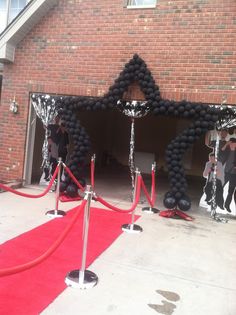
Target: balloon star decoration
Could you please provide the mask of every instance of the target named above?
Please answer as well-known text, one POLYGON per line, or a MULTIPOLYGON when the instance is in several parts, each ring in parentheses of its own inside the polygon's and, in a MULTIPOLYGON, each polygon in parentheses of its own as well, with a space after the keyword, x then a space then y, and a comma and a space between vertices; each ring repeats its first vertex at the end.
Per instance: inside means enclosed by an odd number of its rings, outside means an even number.
MULTIPOLYGON (((184 118, 190 120, 189 126, 170 142, 166 149, 166 162, 168 170, 169 185, 170 187, 169 191, 165 194, 163 202, 166 208, 171 209, 189 210, 191 206, 191 201, 187 194, 187 187, 188 187, 182 160, 185 153, 201 135, 205 134, 209 130, 214 129, 216 123, 221 112, 221 108, 216 108, 209 105, 184 100, 180 101, 175 101, 166 99, 162 99, 159 89, 144 61, 136 54, 131 59, 124 67, 124 68, 106 94, 102 97, 68 96, 51 96, 55 101, 57 110, 69 133, 73 141, 74 147, 68 166, 77 178, 80 179, 80 172, 77 165, 83 165, 87 154, 90 148, 90 142, 88 134, 77 118, 76 112, 85 110, 90 111, 92 116, 94 111, 103 110, 110 110, 120 108, 122 101, 119 103, 127 89, 133 82, 137 82, 145 97, 145 105, 148 109, 149 113, 156 116, 164 115, 179 118, 184 118)), ((134 109, 130 103, 130 108, 123 108, 125 114, 128 113, 136 115, 140 111, 145 110, 142 105, 134 109)), ((63 182, 63 190, 72 185, 68 175, 63 182)), ((40 98, 43 94, 36 94, 40 98)))

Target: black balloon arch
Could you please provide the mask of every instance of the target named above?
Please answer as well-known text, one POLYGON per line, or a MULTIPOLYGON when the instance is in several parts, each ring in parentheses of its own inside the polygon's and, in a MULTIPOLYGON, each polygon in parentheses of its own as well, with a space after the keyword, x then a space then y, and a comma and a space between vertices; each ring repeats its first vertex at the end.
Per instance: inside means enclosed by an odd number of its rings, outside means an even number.
MULTIPOLYGON (((105 110, 119 108, 119 100, 122 100, 123 95, 128 89, 132 82, 137 82, 141 90, 144 94, 146 103, 145 104, 149 111, 149 114, 158 115, 163 115, 184 118, 191 120, 189 127, 187 128, 168 144, 166 151, 166 159, 170 189, 165 195, 163 202, 165 206, 170 209, 177 208, 184 211, 190 210, 191 205, 191 201, 187 194, 187 182, 182 162, 183 155, 201 135, 205 134, 209 130, 214 129, 219 117, 222 116, 222 109, 200 103, 184 101, 175 101, 161 98, 160 91, 144 61, 136 54, 126 65, 123 70, 113 84, 109 89, 108 93, 101 97, 69 96, 51 96, 55 102, 56 109, 66 127, 68 132, 73 140, 73 149, 68 166, 78 180, 82 180, 81 175, 81 171, 78 165, 82 168, 87 154, 90 149, 90 142, 88 134, 77 118, 76 113, 83 110, 92 111, 105 110)), ((75 191, 70 178, 66 175, 65 179, 61 184, 61 190, 67 190, 67 192, 71 192, 75 191)), ((36 93, 31 95, 32 100, 45 97, 43 94, 36 93)))

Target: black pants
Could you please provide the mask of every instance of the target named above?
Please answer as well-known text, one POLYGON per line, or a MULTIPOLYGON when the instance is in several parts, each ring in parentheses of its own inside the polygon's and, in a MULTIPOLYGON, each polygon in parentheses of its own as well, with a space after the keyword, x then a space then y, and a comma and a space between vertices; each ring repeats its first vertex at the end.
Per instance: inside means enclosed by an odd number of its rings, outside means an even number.
POLYGON ((52 158, 51 156, 50 160, 51 174, 52 177, 56 169, 57 165, 57 163, 58 163, 56 158, 52 158))
POLYGON ((67 152, 68 154, 67 150, 62 150, 60 151, 59 149, 58 156, 59 157, 60 157, 64 163, 66 162, 67 152))
POLYGON ((234 200, 236 204, 236 193, 235 189, 236 185, 236 174, 229 174, 229 184, 228 191, 225 203, 226 208, 227 207, 229 207, 232 201, 233 193, 234 195, 234 200))
MULTIPOLYGON (((218 206, 222 209, 223 209, 224 203, 223 192, 223 188, 222 183, 218 178, 216 181, 216 194, 215 199, 217 207, 218 206)), ((206 195, 206 202, 210 202, 213 196, 213 188, 212 181, 208 181, 205 186, 204 189, 204 191, 206 195)))

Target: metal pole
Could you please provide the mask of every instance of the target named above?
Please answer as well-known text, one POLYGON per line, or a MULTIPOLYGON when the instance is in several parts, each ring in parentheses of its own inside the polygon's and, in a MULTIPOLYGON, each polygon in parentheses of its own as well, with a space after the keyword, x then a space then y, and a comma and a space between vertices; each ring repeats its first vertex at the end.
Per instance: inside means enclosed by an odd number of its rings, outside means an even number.
MULTIPOLYGON (((131 223, 129 224, 123 224, 122 226, 122 230, 128 233, 139 233, 143 231, 142 227, 136 224, 134 224, 135 210, 136 209, 134 209, 131 215, 131 223)), ((134 199, 133 201, 137 200, 136 199, 137 194, 137 190, 138 176, 140 176, 140 171, 136 168, 135 172, 136 176, 135 175, 134 192, 134 196, 133 194, 134 199)))
POLYGON ((59 197, 60 190, 60 186, 61 170, 61 166, 62 160, 63 159, 59 158, 58 163, 58 172, 57 179, 56 194, 55 212, 55 215, 59 214, 58 213, 59 197))
POLYGON ((87 200, 86 206, 84 211, 83 236, 83 248, 81 262, 81 268, 78 270, 74 270, 68 273, 65 280, 66 284, 69 286, 77 288, 84 289, 90 288, 96 285, 98 281, 98 278, 96 274, 88 270, 85 270, 86 266, 87 247, 88 239, 89 224, 90 216, 90 206, 93 193, 93 192, 90 185, 87 185, 87 189, 86 190, 84 199, 87 200))
POLYGON ((93 171, 92 169, 93 173, 91 173, 91 185, 94 190, 94 179, 95 165, 96 156, 94 153, 93 156, 91 158, 91 164, 93 161, 93 171))
MULTIPOLYGON (((153 162, 152 167, 152 172, 154 172, 155 174, 156 170, 156 162, 153 162)), ((151 188, 151 197, 150 195, 151 199, 152 201, 153 196, 153 192, 151 188)), ((151 207, 150 206, 150 208, 151 208, 151 207)))
MULTIPOLYGON (((135 171, 135 177, 134 188, 133 203, 136 199, 137 193, 137 188, 138 176, 140 176, 140 172, 137 167, 135 171)), ((134 219, 135 213, 135 209, 134 209, 131 216, 131 220, 130 229, 133 229, 134 225, 134 219)))
MULTIPOLYGON (((150 214, 153 213, 157 213, 161 211, 159 210, 158 209, 151 206, 148 207, 146 207, 142 208, 142 212, 143 211, 150 214)), ((156 170, 156 162, 153 162, 152 167, 152 172, 154 172, 155 174, 156 170)), ((150 197, 152 201, 153 198, 153 192, 151 187, 151 193, 150 197)))
POLYGON ((85 206, 84 222, 83 241, 83 250, 82 254, 81 267, 79 275, 79 283, 80 285, 84 283, 84 275, 86 264, 87 245, 88 237, 89 224, 90 214, 90 207, 92 196, 91 186, 89 185, 87 185, 87 189, 85 194, 85 198, 87 201, 86 208, 85 206))
POLYGON ((55 209, 46 212, 46 215, 53 217, 62 217, 66 215, 66 212, 62 211, 63 210, 58 210, 59 201, 60 191, 60 186, 61 170, 62 160, 63 159, 59 158, 58 163, 58 168, 57 183, 55 197, 55 209))

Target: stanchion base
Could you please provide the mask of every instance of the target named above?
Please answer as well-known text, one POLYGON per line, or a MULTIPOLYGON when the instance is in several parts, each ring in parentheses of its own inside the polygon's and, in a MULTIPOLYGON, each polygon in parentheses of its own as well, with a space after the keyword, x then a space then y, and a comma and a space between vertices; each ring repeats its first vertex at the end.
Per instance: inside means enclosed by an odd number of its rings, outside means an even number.
POLYGON ((65 212, 61 210, 50 210, 46 212, 46 215, 52 217, 62 217, 66 215, 66 212, 65 212))
POLYGON ((145 207, 141 209, 143 210, 141 211, 145 211, 143 212, 151 214, 155 213, 159 213, 161 211, 159 209, 151 207, 145 207))
POLYGON ((142 232, 143 230, 139 225, 133 224, 124 224, 123 226, 122 224, 122 229, 124 232, 131 233, 137 233, 135 234, 142 232))
POLYGON ((88 289, 94 287, 98 282, 98 278, 96 274, 88 270, 85 270, 84 273, 84 280, 81 284, 79 280, 80 274, 80 270, 74 270, 70 272, 69 272, 65 279, 65 283, 69 286, 75 288, 84 289, 88 289))

